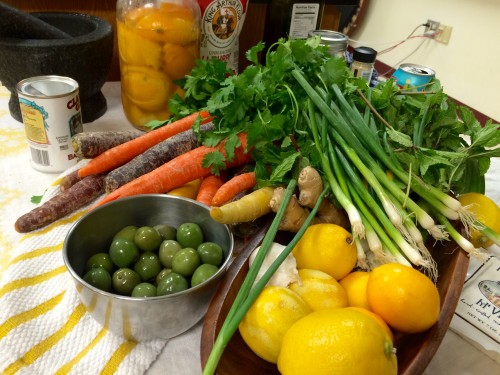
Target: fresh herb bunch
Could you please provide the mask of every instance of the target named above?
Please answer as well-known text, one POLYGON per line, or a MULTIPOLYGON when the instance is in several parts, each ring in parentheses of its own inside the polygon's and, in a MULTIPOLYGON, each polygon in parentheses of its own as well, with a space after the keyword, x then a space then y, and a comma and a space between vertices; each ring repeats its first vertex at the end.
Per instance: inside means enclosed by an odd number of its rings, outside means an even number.
MULTIPOLYGON (((228 159, 233 156, 232 150, 239 145, 236 134, 247 131, 254 158, 259 186, 286 184, 304 163, 318 166, 320 162, 309 127, 309 120, 302 114, 307 112, 307 95, 292 74, 293 70, 299 69, 313 87, 321 86, 327 94, 333 85, 337 85, 347 100, 361 113, 366 114, 369 108, 368 121, 387 153, 405 169, 420 177, 427 183, 445 192, 463 193, 469 191, 484 192, 484 175, 489 167, 491 157, 500 156, 500 149, 489 149, 500 144, 499 125, 489 121, 482 126, 468 108, 456 105, 444 92, 439 80, 434 79, 424 93, 403 91, 390 79, 370 88, 363 79, 354 77, 343 59, 330 56, 318 37, 305 40, 281 39, 267 51, 265 66, 259 63, 258 55, 265 47, 261 42, 245 53, 251 64, 237 75, 227 69, 226 64, 215 58, 208 61, 199 60, 189 76, 181 82, 185 90, 184 100, 177 95, 169 101, 169 108, 173 114, 172 121, 200 109, 207 109, 215 118, 215 130, 205 133, 199 132, 201 142, 210 147, 224 140, 228 159)), ((205 160, 205 167, 210 166, 216 175, 223 166, 224 156, 220 153, 210 153, 205 160)))
MULTIPOLYGON (((470 109, 464 106, 459 106, 443 92, 443 87, 438 79, 434 79, 424 92, 406 91, 396 86, 392 80, 385 81, 370 90, 371 104, 384 121, 376 117, 381 140, 385 144, 387 152, 393 154, 405 169, 411 170, 429 184, 446 192, 451 191, 457 194, 473 191, 484 193, 484 176, 490 165, 490 158, 500 156, 500 150, 490 149, 500 144, 499 125, 489 120, 483 125, 479 123, 470 109)), ((366 104, 361 96, 351 95, 361 109, 366 104)))
MULTIPOLYGON (((313 143, 301 113, 305 107, 306 94, 291 74, 292 70, 298 68, 304 72, 310 80, 316 83, 322 81, 324 85, 338 84, 343 85, 350 73, 343 59, 330 57, 326 48, 320 45, 319 39, 301 40, 287 40, 281 39, 271 53, 267 54, 267 63, 263 65, 259 64, 258 54, 265 48, 261 42, 249 50, 245 56, 253 63, 237 75, 227 71, 225 64, 215 59, 208 61, 199 61, 189 76, 185 79, 184 88, 186 92, 184 100, 177 97, 169 102, 172 112, 181 116, 200 108, 205 108, 214 116, 215 130, 200 134, 202 143, 208 146, 212 146, 224 140, 229 159, 232 155, 231 149, 239 145, 236 136, 240 132, 247 132, 256 165, 256 170, 259 186, 285 184, 289 181, 298 165, 297 160, 315 163, 313 143)), ((219 153, 211 153, 205 160, 205 166, 211 166, 215 174, 223 165, 223 156, 219 153)))

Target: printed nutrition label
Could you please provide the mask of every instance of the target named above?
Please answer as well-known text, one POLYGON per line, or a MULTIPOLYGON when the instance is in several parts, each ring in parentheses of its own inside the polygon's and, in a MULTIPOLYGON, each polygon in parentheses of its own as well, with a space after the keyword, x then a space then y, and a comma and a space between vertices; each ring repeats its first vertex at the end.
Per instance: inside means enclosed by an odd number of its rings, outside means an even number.
POLYGON ((293 5, 292 11, 292 15, 290 25, 289 37, 296 39, 307 39, 309 31, 317 29, 316 27, 319 15, 320 5, 319 3, 297 3, 293 5))

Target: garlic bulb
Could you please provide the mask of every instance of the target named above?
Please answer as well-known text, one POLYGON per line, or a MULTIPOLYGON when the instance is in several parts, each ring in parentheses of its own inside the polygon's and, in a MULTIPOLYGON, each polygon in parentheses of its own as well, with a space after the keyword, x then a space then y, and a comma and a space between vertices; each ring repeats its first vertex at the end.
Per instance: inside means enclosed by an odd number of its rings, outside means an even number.
MULTIPOLYGON (((291 283, 296 282, 300 283, 300 279, 298 273, 294 256, 290 253, 273 275, 266 285, 267 286, 271 285, 276 286, 286 287, 291 283)), ((274 261, 285 248, 283 245, 273 242, 265 258, 254 283, 255 284, 262 276, 274 261)), ((249 259, 249 265, 251 266, 260 248, 260 246, 254 250, 249 259)))

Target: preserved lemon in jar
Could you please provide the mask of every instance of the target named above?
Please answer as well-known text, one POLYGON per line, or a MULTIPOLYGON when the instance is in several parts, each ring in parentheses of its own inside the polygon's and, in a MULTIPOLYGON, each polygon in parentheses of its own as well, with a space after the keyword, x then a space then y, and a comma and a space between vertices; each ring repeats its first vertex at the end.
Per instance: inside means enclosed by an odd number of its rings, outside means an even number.
POLYGON ((195 65, 195 61, 199 58, 200 28, 200 9, 197 0, 117 0, 117 35, 120 66, 123 109, 128 120, 136 127, 142 130, 150 130, 144 125, 151 120, 164 120, 169 119, 168 100, 176 93, 182 96, 183 90, 175 81, 186 76, 195 65))

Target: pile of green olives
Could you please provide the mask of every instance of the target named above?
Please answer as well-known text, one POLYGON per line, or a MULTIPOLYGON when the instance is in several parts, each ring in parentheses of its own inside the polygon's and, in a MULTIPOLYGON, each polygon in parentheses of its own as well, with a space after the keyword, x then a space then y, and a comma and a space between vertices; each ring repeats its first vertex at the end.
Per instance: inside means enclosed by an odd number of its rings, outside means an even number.
POLYGON ((99 289, 117 294, 135 297, 150 297, 167 295, 179 292, 202 283, 215 274, 224 261, 224 254, 221 246, 214 242, 205 241, 202 229, 197 223, 188 222, 180 224, 177 228, 166 224, 139 227, 131 225, 123 228, 115 234, 107 252, 100 252, 91 256, 86 263, 86 272, 83 278, 86 282, 99 289))

